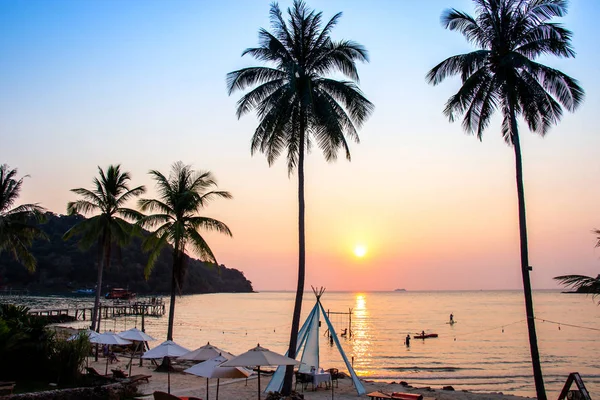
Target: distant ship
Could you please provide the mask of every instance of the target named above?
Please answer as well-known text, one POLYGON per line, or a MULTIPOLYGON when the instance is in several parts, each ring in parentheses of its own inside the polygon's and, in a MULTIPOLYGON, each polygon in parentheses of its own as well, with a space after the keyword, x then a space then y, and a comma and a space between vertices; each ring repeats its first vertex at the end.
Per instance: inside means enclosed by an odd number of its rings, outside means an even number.
POLYGON ((406 289, 402 288, 397 288, 399 289, 395 289, 394 292, 406 292, 406 289))

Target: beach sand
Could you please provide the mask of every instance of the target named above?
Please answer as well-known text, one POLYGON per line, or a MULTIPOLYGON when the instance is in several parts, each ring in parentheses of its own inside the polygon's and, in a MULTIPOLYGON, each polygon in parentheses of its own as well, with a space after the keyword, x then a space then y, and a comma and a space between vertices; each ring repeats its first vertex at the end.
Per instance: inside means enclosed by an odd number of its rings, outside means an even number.
MULTIPOLYGON (((505 400, 530 399, 530 398, 497 393, 472 393, 464 391, 451 391, 436 387, 429 388, 419 387, 405 386, 398 383, 388 383, 363 381, 367 393, 378 391, 390 394, 394 392, 417 393, 422 394, 427 400, 505 400)), ((247 379, 220 379, 219 400, 254 400, 258 399, 256 375, 247 379)), ((207 400, 206 393, 207 379, 177 372, 170 374, 171 386, 171 394, 179 396, 192 396, 207 400)), ((152 375, 148 383, 143 382, 137 387, 143 399, 152 399, 154 390, 167 392, 167 373, 153 371, 156 367, 145 359, 143 367, 139 367, 139 359, 134 359, 131 375, 142 374, 152 375)), ((356 399, 358 396, 349 378, 339 379, 339 387, 334 387, 334 398, 342 400, 356 399)), ((332 398, 331 390, 320 387, 314 392, 310 385, 303 393, 306 400, 326 400, 332 398)), ((127 372, 127 364, 129 360, 124 356, 118 355, 119 361, 109 365, 108 371, 119 368, 127 372)), ((106 360, 101 357, 97 363, 90 357, 89 366, 94 368, 103 375, 106 367, 106 360)), ((209 398, 214 400, 216 396, 217 379, 210 379, 209 384, 209 398)), ((261 376, 261 387, 263 391, 269 381, 270 376, 261 376)), ((265 399, 267 395, 263 393, 260 398, 265 399)), ((297 390, 302 392, 300 385, 297 390)), ((367 395, 362 397, 364 399, 368 399, 367 395)))

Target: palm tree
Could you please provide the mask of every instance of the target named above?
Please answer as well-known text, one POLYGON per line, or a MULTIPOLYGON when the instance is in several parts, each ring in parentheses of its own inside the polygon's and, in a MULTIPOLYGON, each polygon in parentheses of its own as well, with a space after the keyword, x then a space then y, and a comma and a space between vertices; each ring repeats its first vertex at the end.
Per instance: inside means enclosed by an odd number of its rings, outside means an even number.
POLYGON ((140 214, 135 210, 125 207, 127 202, 145 192, 145 186, 140 186, 130 189, 129 182, 131 178, 129 172, 122 172, 119 165, 109 165, 105 171, 98 167, 99 178, 94 178, 93 183, 94 187, 91 191, 82 187, 70 190, 81 197, 81 199, 67 204, 67 215, 81 214, 85 215, 92 214, 93 216, 76 224, 63 235, 63 239, 67 240, 75 236, 80 236, 79 242, 81 247, 86 249, 97 243, 99 251, 99 259, 95 299, 90 329, 99 331, 100 327, 97 323, 102 284, 103 268, 110 268, 111 254, 113 244, 120 246, 127 245, 132 237, 136 234, 137 227, 128 220, 139 220, 140 214))
MULTIPOLYGON (((558 281, 567 287, 574 289, 578 292, 585 293, 591 293, 594 299, 595 298, 600 295, 600 274, 595 278, 591 277, 582 275, 566 275, 553 278, 558 281)), ((599 303, 600 306, 600 300, 599 303)))
POLYGON ((534 61, 540 55, 554 55, 560 57, 574 57, 575 53, 571 45, 571 32, 558 24, 549 22, 552 18, 564 16, 567 11, 566 0, 475 0, 477 14, 476 18, 455 9, 445 10, 440 20, 445 28, 459 32, 479 49, 469 53, 449 57, 433 68, 427 75, 428 82, 436 86, 449 76, 460 75, 463 84, 458 92, 448 100, 444 112, 451 122, 464 113, 463 126, 468 133, 475 134, 481 140, 483 131, 488 125, 495 110, 499 107, 503 115, 502 134, 507 144, 513 147, 515 155, 520 234, 521 263, 530 345, 537 396, 541 400, 546 399, 537 344, 529 270, 525 206, 522 170, 522 157, 516 118, 522 117, 531 130, 543 136, 551 126, 560 120, 563 107, 573 112, 583 100, 584 92, 575 80, 561 72, 534 61))
MULTIPOLYGON (((356 61, 368 62, 368 56, 365 48, 354 41, 333 41, 329 35, 343 14, 338 13, 322 27, 322 13, 309 9, 303 1, 295 0, 292 8, 288 9, 289 18, 286 24, 277 2, 270 7, 271 33, 265 29, 259 29, 259 47, 246 49, 241 56, 247 54, 270 65, 244 68, 227 74, 228 94, 254 87, 237 102, 237 118, 255 109, 260 121, 251 141, 251 154, 259 151, 265 154, 270 166, 284 151, 287 156, 288 173, 298 170, 298 227, 299 237, 298 280, 288 353, 289 357, 295 357, 305 277, 305 225, 304 170, 305 155, 314 143, 322 150, 327 161, 335 161, 339 150, 343 148, 346 158, 350 161, 350 153, 347 140, 359 141, 357 130, 373 111, 373 104, 366 99, 358 87, 359 78, 356 67, 356 61), (337 80, 327 77, 333 73, 340 73, 350 80, 337 80)), ((282 393, 288 394, 291 389, 293 367, 288 367, 282 393)))
POLYGON ((137 202, 142 212, 157 212, 154 214, 143 216, 138 223, 144 228, 155 229, 153 233, 144 240, 143 249, 150 252, 145 274, 147 279, 164 246, 170 244, 173 248, 172 257, 173 261, 171 289, 171 298, 169 314, 167 340, 173 340, 173 329, 176 294, 181 292, 186 269, 186 248, 190 248, 204 261, 217 265, 217 261, 208 244, 198 230, 214 231, 232 236, 230 229, 222 222, 211 218, 198 215, 214 198, 232 198, 231 193, 224 191, 208 191, 213 187, 218 186, 211 172, 195 172, 189 165, 185 165, 181 162, 176 162, 173 166, 168 179, 158 171, 154 170, 148 172, 156 182, 159 199, 141 199, 137 202))
POLYGON ((31 224, 34 222, 43 222, 45 219, 44 208, 36 204, 24 204, 11 208, 19 196, 24 179, 28 175, 16 180, 17 169, 11 169, 6 163, 0 166, 0 255, 4 250, 12 253, 15 260, 25 266, 29 272, 34 272, 36 268, 36 260, 29 250, 34 239, 47 239, 47 236, 36 226, 31 224))

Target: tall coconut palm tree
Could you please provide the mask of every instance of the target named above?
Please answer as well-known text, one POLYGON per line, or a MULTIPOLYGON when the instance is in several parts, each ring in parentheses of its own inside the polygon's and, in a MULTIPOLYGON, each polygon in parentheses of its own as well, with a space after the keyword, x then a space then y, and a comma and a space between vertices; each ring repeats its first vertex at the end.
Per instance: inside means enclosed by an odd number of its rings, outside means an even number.
POLYGON ((476 18, 455 9, 445 10, 440 20, 445 28, 459 32, 471 43, 478 48, 474 52, 449 57, 433 68, 427 75, 428 82, 436 86, 449 76, 459 75, 463 83, 459 91, 448 100, 444 112, 452 123, 459 115, 464 115, 463 126, 465 130, 481 139, 483 131, 489 124, 494 111, 499 108, 503 115, 502 134, 507 144, 513 147, 515 155, 520 234, 521 263, 530 345, 537 396, 539 400, 546 399, 538 350, 529 272, 531 268, 529 264, 521 150, 518 130, 517 117, 523 118, 531 131, 545 135, 550 127, 560 120, 563 107, 573 112, 583 100, 584 94, 583 90, 574 79, 559 71, 534 61, 538 56, 553 55, 560 57, 574 57, 575 53, 571 45, 571 32, 549 20, 565 15, 567 11, 566 0, 474 0, 477 14, 476 18))
POLYGON ((167 340, 173 340, 173 329, 176 294, 181 292, 186 269, 186 249, 191 249, 203 261, 217 265, 217 261, 207 242, 200 234, 199 230, 214 231, 232 236, 230 229, 223 222, 207 217, 198 215, 214 198, 232 198, 231 193, 224 191, 214 191, 209 189, 218 186, 211 172, 195 172, 189 165, 185 165, 180 161, 173 165, 168 179, 160 171, 153 170, 148 172, 156 182, 159 199, 140 199, 138 203, 140 210, 144 212, 157 213, 143 216, 138 223, 144 228, 155 229, 153 233, 144 240, 143 248, 150 253, 145 273, 148 277, 164 246, 170 244, 173 248, 172 256, 173 262, 172 270, 171 297, 168 325, 167 340))
POLYGON ((45 221, 45 209, 37 204, 24 204, 11 208, 19 196, 24 179, 27 175, 17 180, 17 169, 11 169, 6 163, 0 166, 0 253, 7 251, 13 254, 14 259, 26 267, 28 271, 34 272, 36 267, 36 261, 29 249, 34 239, 47 239, 47 236, 36 226, 32 223, 45 221))
POLYGON ((96 289, 94 305, 90 329, 99 331, 100 327, 97 323, 101 292, 103 270, 110 267, 111 255, 113 245, 122 246, 128 244, 131 238, 136 234, 137 226, 129 222, 141 218, 136 210, 125 207, 126 203, 145 192, 145 186, 140 186, 130 189, 129 184, 131 178, 129 172, 122 172, 119 165, 110 165, 106 170, 98 167, 99 177, 94 178, 92 191, 81 187, 70 190, 82 199, 67 203, 67 215, 79 214, 92 216, 76 224, 63 235, 63 239, 67 240, 75 236, 79 236, 79 243, 82 248, 86 249, 97 243, 99 251, 99 257, 96 289))
MULTIPOLYGON (((259 47, 246 49, 241 56, 249 55, 260 61, 266 62, 268 66, 247 67, 227 74, 228 94, 254 87, 237 102, 238 118, 254 109, 260 121, 251 141, 251 154, 259 151, 265 154, 270 166, 285 151, 287 158, 288 173, 298 170, 298 230, 299 234, 298 279, 288 353, 289 357, 295 357, 305 277, 305 223, 304 170, 305 156, 314 142, 322 150, 327 161, 335 161, 341 148, 350 161, 348 139, 359 142, 357 130, 373 111, 373 104, 366 99, 358 87, 359 78, 356 66, 357 61, 368 62, 368 56, 365 48, 354 41, 333 41, 329 35, 343 14, 339 13, 322 26, 322 13, 309 9, 303 1, 295 0, 288 12, 289 17, 286 23, 277 2, 270 7, 271 33, 265 29, 259 29, 259 47), (336 80, 330 77, 331 73, 340 73, 350 80, 336 80)), ((288 367, 282 393, 290 393, 293 367, 288 367)))

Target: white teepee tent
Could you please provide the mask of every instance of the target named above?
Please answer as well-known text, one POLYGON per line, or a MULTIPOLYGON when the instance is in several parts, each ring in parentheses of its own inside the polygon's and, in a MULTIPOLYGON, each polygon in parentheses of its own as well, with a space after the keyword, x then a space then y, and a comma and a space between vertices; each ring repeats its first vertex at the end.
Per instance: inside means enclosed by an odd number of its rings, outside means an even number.
MULTIPOLYGON (((296 353, 297 357, 302 351, 301 365, 298 370, 301 372, 309 372, 312 367, 319 368, 319 321, 322 316, 329 330, 335 344, 351 376, 358 395, 362 395, 366 393, 364 386, 357 376, 340 343, 334 328, 329 319, 320 301, 324 288, 318 292, 313 288, 316 298, 316 303, 298 333, 296 353)), ((265 389, 264 393, 273 392, 280 392, 283 385, 283 381, 285 373, 285 366, 278 367, 271 380, 265 389)))

